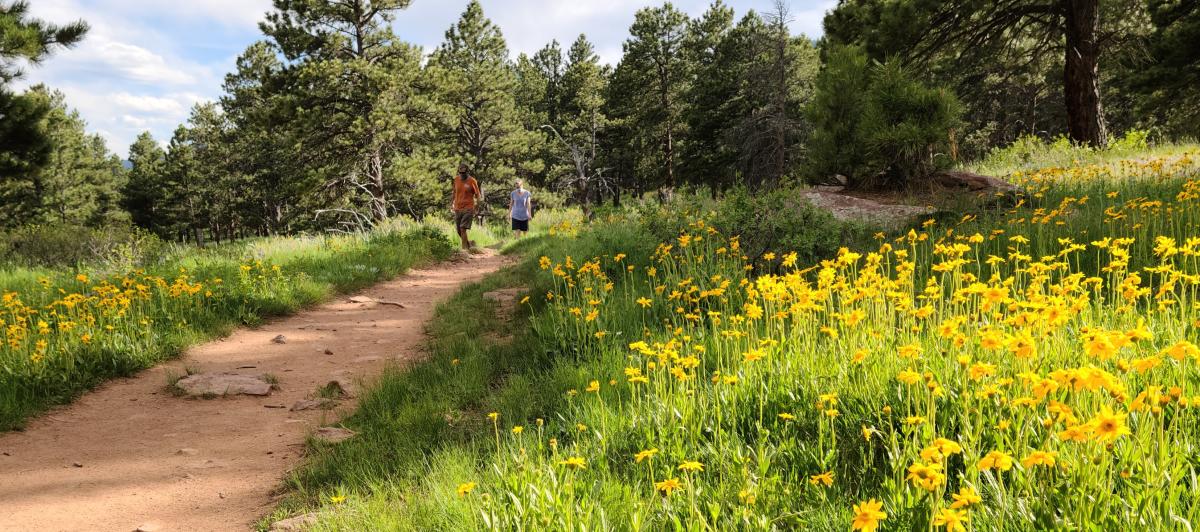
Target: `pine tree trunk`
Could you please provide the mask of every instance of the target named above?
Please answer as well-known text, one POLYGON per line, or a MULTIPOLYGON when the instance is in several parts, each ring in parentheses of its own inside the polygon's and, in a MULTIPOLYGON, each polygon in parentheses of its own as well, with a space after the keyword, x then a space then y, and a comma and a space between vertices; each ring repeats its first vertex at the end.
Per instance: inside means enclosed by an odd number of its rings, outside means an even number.
POLYGON ((1098 66, 1099 46, 1097 40, 1099 21, 1099 0, 1063 0, 1066 17, 1066 53, 1064 73, 1064 91, 1068 120, 1069 137, 1075 142, 1096 147, 1107 146, 1108 137, 1103 112, 1099 83, 1098 66))
POLYGON ((659 66, 660 100, 665 118, 665 136, 663 145, 665 168, 665 183, 659 191, 659 200, 665 202, 671 199, 676 185, 674 171, 674 122, 675 118, 672 106, 669 75, 664 67, 659 66))
POLYGON ((372 217, 375 222, 381 222, 387 219, 387 204, 381 150, 376 149, 372 154, 369 166, 369 173, 371 197, 372 217))

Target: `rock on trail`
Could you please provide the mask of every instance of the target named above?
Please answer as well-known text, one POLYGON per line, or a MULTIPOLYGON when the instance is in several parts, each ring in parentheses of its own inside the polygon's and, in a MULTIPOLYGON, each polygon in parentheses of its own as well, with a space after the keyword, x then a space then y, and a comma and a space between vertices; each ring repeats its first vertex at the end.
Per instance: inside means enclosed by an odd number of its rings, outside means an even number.
POLYGON ((267 396, 271 393, 273 386, 262 377, 243 375, 231 373, 213 373, 209 374, 196 374, 185 377, 176 382, 175 386, 188 396, 203 397, 237 395, 267 396))

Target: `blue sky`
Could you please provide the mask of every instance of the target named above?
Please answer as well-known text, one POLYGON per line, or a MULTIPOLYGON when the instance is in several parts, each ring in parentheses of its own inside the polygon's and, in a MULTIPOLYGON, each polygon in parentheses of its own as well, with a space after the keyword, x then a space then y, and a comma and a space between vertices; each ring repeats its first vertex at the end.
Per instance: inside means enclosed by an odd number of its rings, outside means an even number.
MULTIPOLYGON (((271 0, 37 0, 32 2, 32 15, 57 23, 83 18, 93 26, 88 38, 74 49, 60 52, 41 65, 29 68, 21 84, 44 83, 65 93, 69 104, 80 111, 92 131, 102 134, 113 151, 123 156, 136 135, 147 129, 164 144, 176 126, 185 120, 193 104, 218 98, 223 75, 233 69, 235 58, 245 47, 261 37, 256 24, 271 7, 271 0)), ((532 53, 553 39, 569 44, 580 33, 587 33, 604 61, 616 62, 637 8, 662 3, 645 0, 481 0, 486 14, 501 27, 514 57, 518 52, 532 53)), ((398 15, 394 27, 401 37, 430 51, 439 44, 446 29, 455 22, 469 0, 413 0, 411 7, 398 15)), ((837 2, 830 0, 790 0, 793 32, 820 36, 823 13, 837 2)), ((748 10, 770 11, 773 0, 725 0, 740 16, 748 10)), ((674 4, 694 17, 703 12, 712 0, 675 0, 674 4)))

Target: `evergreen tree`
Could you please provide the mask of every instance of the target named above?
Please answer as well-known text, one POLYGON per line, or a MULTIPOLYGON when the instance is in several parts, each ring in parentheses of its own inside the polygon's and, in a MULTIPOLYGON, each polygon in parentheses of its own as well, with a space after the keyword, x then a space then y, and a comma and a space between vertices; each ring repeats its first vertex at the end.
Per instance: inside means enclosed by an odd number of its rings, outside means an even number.
POLYGON ((67 108, 64 94, 39 85, 30 90, 49 102, 50 111, 46 119, 46 134, 53 148, 47 161, 34 175, 38 215, 36 219, 46 222, 80 226, 98 226, 110 221, 117 221, 126 218, 119 206, 119 190, 124 184, 125 172, 119 158, 109 152, 102 138, 86 132, 86 124, 77 111, 67 108))
POLYGON ((641 166, 641 157, 650 150, 644 144, 647 140, 646 135, 640 135, 636 122, 634 99, 644 88, 637 85, 629 65, 622 61, 606 75, 607 82, 601 112, 607 118, 607 125, 599 141, 601 148, 598 158, 605 169, 612 187, 614 205, 620 205, 622 190, 629 190, 639 195, 643 192, 644 182, 638 179, 641 166))
POLYGON ((420 50, 398 40, 390 28, 395 13, 409 6, 409 0, 348 0, 334 3, 323 0, 274 0, 275 9, 260 26, 287 60, 280 89, 289 108, 282 115, 302 158, 300 163, 323 178, 323 189, 346 202, 347 210, 365 209, 372 221, 381 221, 390 214, 388 175, 397 154, 412 149, 411 143, 417 134, 417 119, 428 107, 419 90, 420 50))
POLYGON ((1153 28, 1147 39, 1147 60, 1134 60, 1127 75, 1120 79, 1131 87, 1131 94, 1138 102, 1133 106, 1145 121, 1161 123, 1167 132, 1177 137, 1200 138, 1200 45, 1200 3, 1168 0, 1149 0, 1147 4, 1153 28))
POLYGON ((739 110, 740 118, 726 135, 727 139, 737 139, 735 151, 738 155, 738 168, 744 182, 753 187, 775 184, 797 167, 801 159, 801 150, 808 128, 802 118, 803 108, 810 99, 819 65, 818 50, 806 36, 791 36, 788 27, 789 17, 786 6, 778 1, 775 10, 764 20, 753 20, 736 35, 742 42, 738 48, 743 54, 743 78, 738 98, 743 108, 739 110))
POLYGON ((307 133, 302 129, 294 127, 295 107, 284 88, 287 77, 277 48, 267 41, 259 41, 249 46, 237 59, 236 70, 225 77, 221 107, 231 125, 225 140, 230 145, 227 172, 243 175, 249 184, 242 190, 243 210, 242 215, 246 224, 262 235, 288 230, 296 217, 303 213, 299 207, 304 198, 319 188, 319 173, 309 170, 296 156, 292 146, 307 133))
POLYGON ((85 22, 79 21, 61 26, 28 17, 29 2, 25 1, 0 2, 0 83, 7 83, 23 75, 19 67, 21 60, 37 65, 57 49, 72 46, 82 40, 89 28, 85 22))
POLYGON ((0 225, 13 226, 31 223, 52 223, 93 226, 124 219, 116 200, 124 179, 124 171, 119 159, 108 151, 102 139, 87 132, 85 123, 77 112, 68 108, 62 93, 37 84, 20 97, 37 109, 46 109, 37 125, 45 141, 45 155, 37 166, 5 179, 0 187, 0 225))
POLYGON ((15 218, 11 220, 0 220, 4 224, 18 223, 27 214, 13 208, 10 202, 15 201, 28 204, 21 196, 26 193, 21 182, 47 160, 52 148, 46 135, 44 118, 50 111, 49 102, 37 96, 14 94, 7 85, 22 75, 19 65, 23 62, 38 64, 58 49, 72 46, 81 41, 88 29, 87 24, 81 21, 61 26, 28 17, 29 3, 24 1, 0 2, 0 118, 0 183, 0 197, 8 208, 3 209, 15 218))
POLYGON ((728 36, 733 29, 734 12, 720 0, 716 0, 702 16, 690 23, 686 49, 695 68, 695 78, 688 90, 687 99, 690 104, 685 117, 689 134, 689 141, 685 147, 681 167, 688 180, 710 186, 714 193, 732 179, 734 155, 723 137, 728 126, 737 119, 730 112, 735 108, 742 68, 741 58, 728 36))
POLYGON ((815 126, 809 141, 809 174, 818 179, 827 179, 833 183, 832 176, 841 175, 852 181, 865 178, 870 170, 868 166, 869 155, 864 134, 860 126, 860 116, 870 84, 868 55, 860 48, 852 46, 834 46, 828 50, 826 62, 817 78, 815 96, 806 110, 810 121, 815 126))
POLYGON ((536 53, 531 60, 532 65, 537 69, 540 79, 544 80, 544 95, 535 101, 539 102, 537 108, 546 118, 546 124, 560 124, 561 107, 563 103, 562 86, 565 67, 563 52, 557 40, 553 40, 536 53))
POLYGON ((591 217, 593 203, 605 189, 609 188, 610 177, 598 166, 601 135, 608 122, 603 112, 607 81, 592 44, 581 34, 571 46, 561 81, 559 122, 552 130, 565 151, 570 165, 570 171, 564 174, 563 184, 572 190, 575 201, 580 204, 587 218, 591 217))
POLYGON ((442 137, 450 155, 467 164, 481 182, 508 182, 514 175, 538 170, 537 160, 531 161, 531 147, 536 146, 534 135, 523 127, 514 98, 517 77, 508 61, 508 50, 499 28, 486 18, 478 1, 472 0, 456 24, 446 31, 445 40, 433 53, 429 60, 428 75, 437 92, 437 98, 442 107, 442 137))
POLYGON ((547 110, 546 98, 551 91, 549 87, 550 81, 543 70, 527 54, 521 53, 513 65, 515 78, 514 99, 519 122, 526 131, 536 132, 528 137, 532 144, 529 151, 540 165, 536 165, 518 174, 534 186, 550 186, 554 177, 563 171, 563 165, 550 133, 543 127, 551 123, 547 110))
POLYGON ((128 160, 130 164, 126 183, 122 190, 122 206, 128 212, 132 222, 137 226, 160 234, 164 234, 161 224, 161 217, 165 206, 164 181, 166 177, 165 168, 166 153, 147 130, 140 134, 130 147, 128 160))
POLYGON ((641 86, 642 90, 635 94, 630 116, 639 132, 652 138, 659 151, 657 158, 643 157, 653 162, 647 177, 660 188, 660 195, 665 198, 671 195, 677 183, 676 169, 680 141, 684 132, 685 97, 690 79, 690 66, 684 51, 689 17, 668 2, 661 7, 640 9, 636 14, 634 22, 630 29, 631 36, 624 44, 624 56, 622 64, 633 83, 641 86))
POLYGON ((218 243, 223 239, 232 239, 242 228, 246 207, 254 198, 246 198, 241 191, 250 188, 251 180, 236 169, 231 141, 232 127, 227 117, 214 102, 195 105, 188 122, 189 138, 196 162, 196 193, 204 199, 203 217, 207 224, 205 228, 209 236, 218 243))
POLYGON ((184 125, 179 125, 175 130, 168 146, 164 167, 163 191, 165 208, 159 211, 160 224, 168 230, 164 236, 169 236, 185 242, 189 240, 202 247, 205 242, 204 233, 205 221, 202 217, 206 198, 202 197, 201 178, 189 129, 184 125))
POLYGON ((907 64, 933 65, 944 62, 944 68, 955 81, 986 98, 991 98, 992 91, 980 90, 981 76, 996 72, 985 67, 1003 65, 1021 71, 1053 54, 1062 60, 1056 62, 1061 101, 1066 115, 1065 128, 1074 141, 1096 146, 1105 146, 1109 137, 1102 103, 1100 65, 1101 57, 1132 41, 1129 37, 1141 29, 1136 22, 1144 15, 1143 0, 1040 0, 1021 2, 978 0, 937 1, 933 0, 845 0, 825 17, 826 38, 832 43, 861 43, 872 58, 882 61, 895 54, 907 64))

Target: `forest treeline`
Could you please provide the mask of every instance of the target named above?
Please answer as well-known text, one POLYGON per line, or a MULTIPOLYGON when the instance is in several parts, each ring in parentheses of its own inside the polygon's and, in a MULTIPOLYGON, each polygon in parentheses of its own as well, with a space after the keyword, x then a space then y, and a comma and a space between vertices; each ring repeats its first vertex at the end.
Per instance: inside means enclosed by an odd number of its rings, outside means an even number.
POLYGON ((0 74, 0 226, 133 224, 169 239, 197 242, 309 230, 362 228, 399 213, 419 217, 446 207, 447 180, 459 161, 467 163, 489 193, 500 197, 517 177, 536 188, 543 203, 570 202, 585 207, 651 192, 667 197, 679 187, 705 187, 715 193, 735 186, 764 187, 791 181, 841 181, 860 187, 900 187, 958 161, 969 160, 1025 135, 1066 136, 1080 144, 1103 146, 1114 133, 1140 127, 1166 139, 1200 135, 1200 5, 1166 0, 1035 0, 1025 1, 843 0, 825 16, 825 35, 819 40, 789 32, 790 14, 782 1, 764 13, 738 13, 718 0, 694 18, 668 3, 638 10, 616 65, 603 64, 586 35, 513 57, 499 29, 473 0, 434 50, 422 50, 392 30, 410 0, 277 0, 260 25, 263 37, 241 53, 217 101, 199 104, 168 140, 139 135, 122 162, 51 87, 37 86, 18 94, 9 89, 21 61, 38 63, 59 47, 79 44, 88 29, 82 22, 59 26, 29 17, 26 2, 0 3, 0 74))

